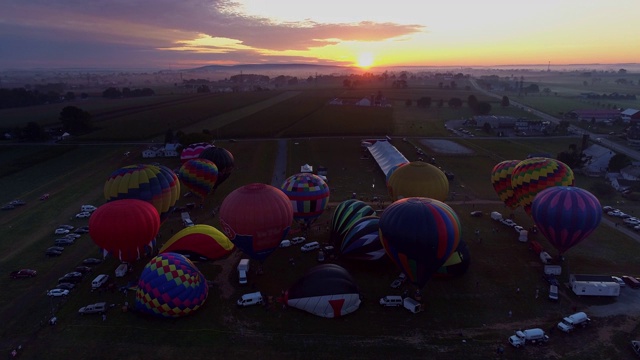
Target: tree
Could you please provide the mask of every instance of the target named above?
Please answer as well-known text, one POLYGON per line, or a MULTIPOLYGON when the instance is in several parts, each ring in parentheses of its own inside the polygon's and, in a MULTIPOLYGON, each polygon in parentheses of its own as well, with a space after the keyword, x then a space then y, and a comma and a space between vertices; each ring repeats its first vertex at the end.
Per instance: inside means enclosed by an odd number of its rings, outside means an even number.
POLYGON ((74 106, 67 106, 63 108, 60 114, 59 119, 63 125, 64 131, 74 132, 78 132, 82 133, 88 131, 92 128, 92 120, 91 114, 86 111, 74 106))
POLYGON ((418 99, 416 103, 417 107, 422 108, 430 108, 431 106, 432 101, 431 97, 420 97, 422 98, 418 99))
POLYGON ((75 100, 76 96, 74 92, 73 92, 70 91, 65 94, 65 100, 71 101, 69 100, 75 100))
POLYGON ((462 99, 454 97, 454 98, 449 99, 448 104, 449 107, 452 108, 458 109, 458 108, 462 107, 463 103, 462 99))
POLYGON ((510 105, 510 101, 509 99, 506 95, 502 97, 501 106, 504 107, 509 107, 510 105))
POLYGON ((477 105, 478 101, 475 95, 469 95, 467 101, 468 106, 470 109, 474 109, 477 105))
POLYGON ((36 122, 29 122, 23 130, 24 138, 31 141, 41 141, 46 140, 50 137, 45 130, 36 122))
POLYGON ((485 122, 483 125, 483 130, 488 134, 490 134, 492 132, 492 128, 489 122, 485 122))
POLYGON ((207 85, 200 85, 196 90, 197 93, 209 93, 211 92, 209 86, 207 85))
POLYGON ((477 106, 475 107, 474 112, 478 115, 486 115, 490 114, 492 107, 490 103, 482 101, 483 102, 478 102, 477 106))
POLYGON ((165 134, 165 138, 164 142, 165 144, 174 143, 174 139, 175 139, 173 131, 170 129, 168 129, 165 134))
POLYGON ((350 79, 344 79, 343 82, 343 87, 348 88, 350 88, 352 86, 351 81, 350 79))
POLYGON ((113 99, 119 98, 123 95, 122 94, 119 90, 114 87, 110 87, 103 91, 103 95, 102 96, 106 98, 113 99))
POLYGON ((622 169, 630 165, 631 165, 631 159, 627 156, 623 154, 615 154, 610 160, 608 166, 608 171, 611 172, 618 172, 622 169))
POLYGON ((407 107, 411 107, 412 105, 412 101, 411 99, 407 99, 405 102, 405 106, 407 107))

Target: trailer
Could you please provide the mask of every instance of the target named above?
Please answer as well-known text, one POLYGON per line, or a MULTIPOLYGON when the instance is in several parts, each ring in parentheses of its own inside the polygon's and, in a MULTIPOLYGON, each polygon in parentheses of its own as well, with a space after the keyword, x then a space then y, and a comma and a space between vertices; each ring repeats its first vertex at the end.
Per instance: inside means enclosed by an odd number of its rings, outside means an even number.
POLYGON ((620 293, 620 285, 611 278, 611 276, 601 275, 570 274, 570 283, 572 291, 579 296, 598 296, 617 297, 620 293))

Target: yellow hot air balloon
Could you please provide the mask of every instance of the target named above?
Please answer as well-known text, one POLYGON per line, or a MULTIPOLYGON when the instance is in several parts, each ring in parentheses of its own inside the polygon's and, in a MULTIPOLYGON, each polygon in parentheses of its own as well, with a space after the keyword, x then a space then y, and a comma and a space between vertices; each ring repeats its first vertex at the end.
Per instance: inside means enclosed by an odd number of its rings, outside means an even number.
POLYGON ((448 196, 449 190, 449 182, 444 172, 438 168, 430 164, 419 161, 415 161, 407 164, 395 170, 389 179, 389 193, 393 201, 403 198, 414 197, 426 197, 441 201, 445 201, 448 196))

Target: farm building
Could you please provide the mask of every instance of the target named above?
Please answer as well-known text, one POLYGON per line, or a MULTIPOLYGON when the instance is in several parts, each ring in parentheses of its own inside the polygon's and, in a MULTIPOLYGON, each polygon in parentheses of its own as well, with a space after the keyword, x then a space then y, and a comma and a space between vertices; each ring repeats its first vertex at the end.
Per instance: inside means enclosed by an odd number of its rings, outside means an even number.
POLYGON ((384 140, 379 140, 366 148, 374 158, 385 176, 386 176, 389 170, 396 165, 409 162, 407 158, 403 154, 399 152, 395 146, 391 145, 388 141, 384 140))
POLYGON ((639 123, 640 121, 640 110, 630 108, 625 110, 620 113, 621 119, 626 123, 639 123))
POLYGON ((582 169, 583 173, 588 176, 595 177, 603 176, 606 174, 610 160, 615 154, 609 149, 605 147, 601 146, 597 144, 593 144, 583 150, 583 154, 586 160, 582 169))
POLYGON ((567 116, 573 119, 580 121, 591 121, 595 120, 597 122, 611 122, 616 120, 620 118, 621 113, 619 110, 597 109, 591 110, 573 110, 567 113, 567 116))

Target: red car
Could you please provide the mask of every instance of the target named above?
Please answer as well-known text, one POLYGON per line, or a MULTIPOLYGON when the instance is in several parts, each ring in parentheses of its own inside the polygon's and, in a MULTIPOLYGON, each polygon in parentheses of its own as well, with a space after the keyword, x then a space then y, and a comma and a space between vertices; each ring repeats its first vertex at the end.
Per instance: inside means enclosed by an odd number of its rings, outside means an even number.
POLYGON ((630 287, 635 289, 640 288, 640 282, 639 280, 631 276, 621 276, 622 280, 630 287))
POLYGON ((10 277, 14 279, 32 277, 36 276, 37 274, 36 270, 28 269, 21 269, 21 270, 10 272, 10 277))

